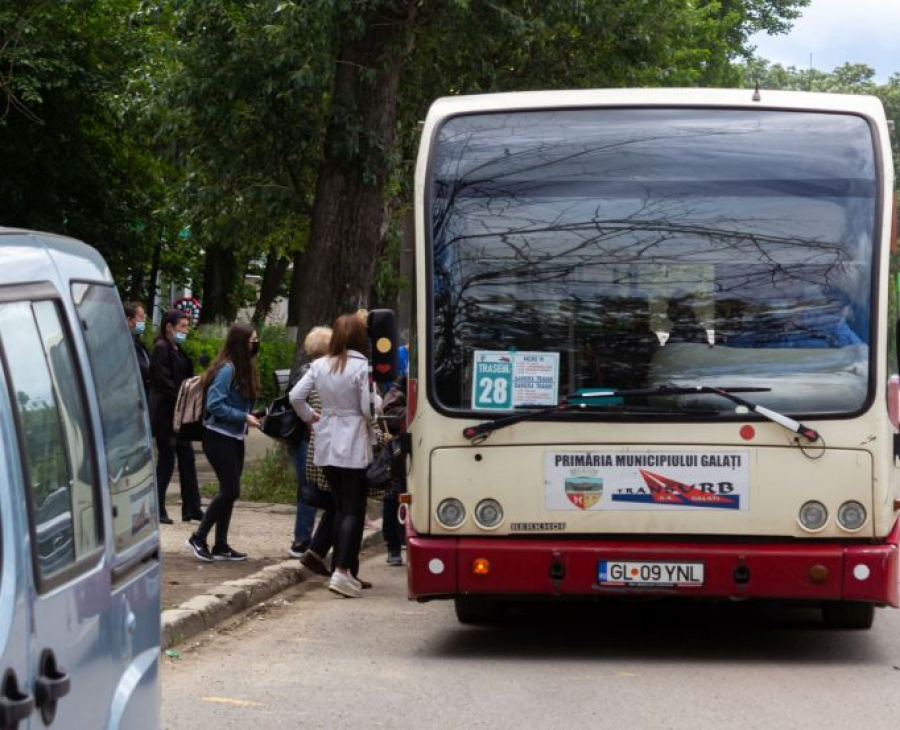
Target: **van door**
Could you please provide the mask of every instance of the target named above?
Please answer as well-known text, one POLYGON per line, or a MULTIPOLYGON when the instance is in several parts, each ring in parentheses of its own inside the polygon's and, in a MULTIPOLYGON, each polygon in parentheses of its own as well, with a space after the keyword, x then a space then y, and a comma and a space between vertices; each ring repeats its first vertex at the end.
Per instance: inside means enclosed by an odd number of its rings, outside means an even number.
POLYGON ((0 492, 0 730, 28 730, 34 707, 32 671, 30 665, 31 621, 31 609, 28 599, 30 588, 30 556, 27 549, 27 524, 23 507, 23 484, 19 460, 15 426, 8 397, 8 385, 4 371, 0 367, 0 482, 6 486, 0 492))
POLYGON ((144 393, 132 342, 117 292, 111 284, 73 282, 72 293, 81 327, 92 376, 89 380, 98 405, 101 427, 101 471, 105 471, 105 491, 109 501, 109 542, 110 549, 112 618, 107 636, 117 660, 115 664, 117 686, 107 726, 110 730, 121 727, 159 728, 160 723, 159 653, 160 649, 160 597, 161 581, 156 483, 144 393))
POLYGON ((61 302, 53 296, 16 299, 9 295, 0 298, 0 346, 15 418, 24 485, 33 591, 30 660, 35 711, 31 727, 104 728, 112 693, 109 641, 111 614, 110 571, 105 565, 97 465, 83 382, 61 302))

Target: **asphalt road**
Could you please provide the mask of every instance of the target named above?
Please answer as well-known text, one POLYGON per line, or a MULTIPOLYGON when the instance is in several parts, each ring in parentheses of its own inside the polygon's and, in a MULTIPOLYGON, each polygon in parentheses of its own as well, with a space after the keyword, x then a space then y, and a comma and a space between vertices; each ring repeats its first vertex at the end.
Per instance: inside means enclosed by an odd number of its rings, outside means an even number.
POLYGON ((289 591, 268 606, 192 647, 183 648, 180 660, 166 659, 162 670, 164 727, 168 730, 286 728, 508 728, 516 730, 586 728, 644 729, 755 728, 855 728, 896 730, 900 725, 900 610, 878 610, 874 629, 864 632, 827 630, 815 611, 741 605, 711 607, 654 603, 526 609, 498 628, 460 627, 449 601, 421 605, 405 601, 405 570, 386 567, 380 554, 363 563, 362 574, 376 585, 360 600, 339 599, 323 589, 289 591))

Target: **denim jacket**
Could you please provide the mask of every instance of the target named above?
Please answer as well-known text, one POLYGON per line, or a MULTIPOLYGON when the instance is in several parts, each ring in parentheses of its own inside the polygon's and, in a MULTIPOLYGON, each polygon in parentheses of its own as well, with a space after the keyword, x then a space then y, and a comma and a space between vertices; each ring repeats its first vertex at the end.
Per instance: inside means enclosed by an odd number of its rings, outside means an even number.
POLYGON ((233 383, 234 368, 231 363, 225 363, 218 371, 209 385, 206 395, 206 411, 203 424, 217 431, 231 435, 237 438, 243 438, 247 430, 246 415, 253 409, 254 399, 245 397, 233 383))

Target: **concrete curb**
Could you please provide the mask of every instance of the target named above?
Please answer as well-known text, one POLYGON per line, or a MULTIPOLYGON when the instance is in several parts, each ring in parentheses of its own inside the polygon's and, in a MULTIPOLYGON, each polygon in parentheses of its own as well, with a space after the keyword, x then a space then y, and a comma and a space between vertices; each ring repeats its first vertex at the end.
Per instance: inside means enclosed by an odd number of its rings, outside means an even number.
MULTIPOLYGON (((309 579, 312 574, 308 573, 295 558, 268 566, 244 578, 225 582, 207 594, 194 596, 176 608, 163 611, 161 615, 161 646, 163 650, 171 648, 245 610, 265 601, 284 590, 309 579)), ((362 550, 379 545, 383 542, 381 530, 369 532, 363 536, 362 550)), ((317 584, 324 585, 323 579, 317 584)))

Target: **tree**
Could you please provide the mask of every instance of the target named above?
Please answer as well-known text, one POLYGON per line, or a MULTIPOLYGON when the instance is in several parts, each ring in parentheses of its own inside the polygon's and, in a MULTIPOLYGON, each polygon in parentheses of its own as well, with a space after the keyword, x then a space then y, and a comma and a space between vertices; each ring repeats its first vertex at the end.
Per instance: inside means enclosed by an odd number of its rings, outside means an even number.
MULTIPOLYGON (((301 279, 301 298, 290 305, 301 331, 370 300, 375 261, 382 250, 388 221, 386 187, 399 168, 410 171, 416 119, 421 119, 431 99, 444 94, 563 86, 573 87, 711 83, 727 80, 722 61, 746 52, 746 38, 757 29, 779 30, 808 0, 739 0, 693 4, 670 0, 655 3, 610 1, 518 0, 492 4, 462 0, 437 5, 406 0, 342 0, 333 4, 338 40, 331 111, 323 161, 319 169, 310 241, 306 252, 297 259, 297 274, 301 279), (399 146, 393 146, 400 126, 399 146)), ((411 190, 408 180, 401 190, 411 190)))
POLYGON ((136 0, 99 0, 89 3, 11 0, 0 5, 0 155, 4 168, 0 181, 0 224, 59 232, 84 239, 101 250, 119 283, 126 283, 134 264, 148 261, 154 236, 148 222, 162 195, 158 165, 140 125, 133 125, 134 117, 125 92, 130 72, 147 49, 147 36, 129 23, 136 0))
POLYGON ((203 274, 204 320, 233 319, 238 305, 244 303, 242 281, 249 269, 260 268, 263 279, 253 319, 261 322, 279 292, 293 252, 304 246, 308 235, 314 174, 319 157, 324 126, 324 99, 332 68, 326 63, 329 32, 321 27, 324 13, 312 3, 229 0, 191 0, 178 4, 171 19, 174 65, 163 84, 158 103, 167 109, 168 119, 161 136, 178 141, 169 148, 170 159, 186 172, 178 197, 206 259, 203 274))

